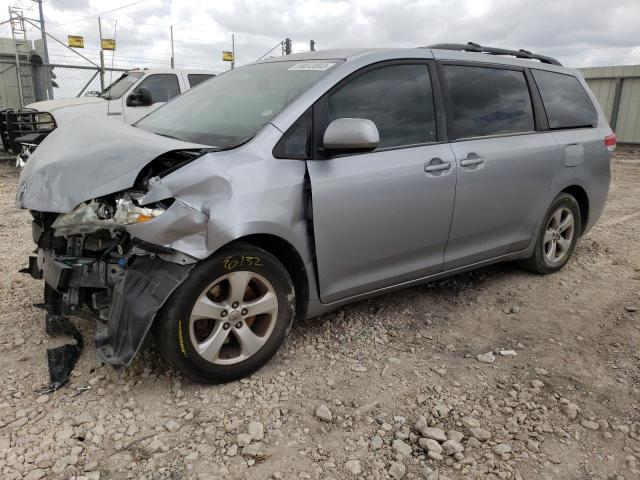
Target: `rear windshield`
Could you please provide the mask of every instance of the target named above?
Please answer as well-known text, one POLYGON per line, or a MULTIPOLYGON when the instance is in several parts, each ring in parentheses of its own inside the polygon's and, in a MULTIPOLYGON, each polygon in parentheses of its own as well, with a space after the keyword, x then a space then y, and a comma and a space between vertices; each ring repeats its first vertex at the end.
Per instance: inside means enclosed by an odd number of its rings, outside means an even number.
POLYGON ((191 142, 223 148, 230 148, 243 143, 252 137, 274 117, 302 93, 338 65, 339 60, 324 60, 322 61, 294 61, 272 62, 250 65, 228 71, 209 80, 196 88, 191 89, 139 121, 136 126, 154 133, 191 142))
POLYGON ((532 69, 532 73, 541 95, 551 129, 562 129, 584 127, 591 127, 597 125, 597 113, 592 102, 578 79, 571 75, 532 69))

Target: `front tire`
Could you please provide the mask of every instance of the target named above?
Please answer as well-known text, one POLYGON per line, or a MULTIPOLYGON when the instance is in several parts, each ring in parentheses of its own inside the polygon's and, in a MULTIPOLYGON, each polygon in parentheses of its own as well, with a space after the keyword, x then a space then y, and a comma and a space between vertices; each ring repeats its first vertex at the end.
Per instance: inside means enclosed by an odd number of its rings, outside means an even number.
POLYGON ((271 359, 285 339, 295 316, 295 290, 288 272, 276 258, 266 251, 249 244, 237 244, 218 253, 197 265, 186 280, 170 297, 158 315, 155 327, 156 344, 165 359, 174 367, 195 381, 209 383, 221 383, 236 380, 254 372, 271 359))
POLYGON ((522 262, 525 268, 538 273, 547 274, 556 272, 563 268, 569 260, 574 251, 581 228, 580 208, 575 198, 567 193, 561 193, 555 198, 547 212, 538 233, 534 250, 532 256, 522 262))

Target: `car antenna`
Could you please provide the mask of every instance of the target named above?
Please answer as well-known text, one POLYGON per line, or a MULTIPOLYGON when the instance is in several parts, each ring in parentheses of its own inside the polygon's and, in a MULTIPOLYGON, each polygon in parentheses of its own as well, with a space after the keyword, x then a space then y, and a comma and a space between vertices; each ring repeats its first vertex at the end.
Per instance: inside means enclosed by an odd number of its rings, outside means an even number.
MULTIPOLYGON (((112 86, 113 71, 115 54, 116 48, 116 43, 117 23, 117 19, 115 20, 114 29, 114 33, 113 37, 114 43, 114 48, 112 51, 111 67, 109 83, 110 87, 112 86)), ((111 115, 110 114, 110 111, 111 93, 109 93, 107 108, 107 116, 111 115)), ((101 47, 102 49, 102 44, 101 47)))

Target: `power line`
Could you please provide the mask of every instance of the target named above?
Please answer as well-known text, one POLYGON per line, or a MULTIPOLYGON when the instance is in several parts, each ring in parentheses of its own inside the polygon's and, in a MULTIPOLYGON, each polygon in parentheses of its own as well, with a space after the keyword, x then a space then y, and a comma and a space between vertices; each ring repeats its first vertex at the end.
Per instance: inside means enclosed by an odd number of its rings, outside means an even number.
POLYGON ((94 18, 114 12, 120 10, 142 3, 149 0, 138 0, 138 1, 125 5, 106 11, 87 16, 79 18, 78 19, 63 23, 56 23, 50 22, 51 25, 60 26, 78 22, 84 20, 94 18))
MULTIPOLYGON (((143 61, 147 59, 158 60, 166 60, 166 57, 161 55, 148 55, 140 56, 140 52, 129 52, 129 53, 116 54, 116 59, 130 59, 141 60, 143 61)), ((67 52, 61 49, 54 49, 52 48, 50 53, 58 57, 73 58, 79 58, 71 52, 67 52)), ((202 60, 204 56, 198 55, 184 55, 179 58, 189 60, 202 60)), ((94 59, 99 56, 99 52, 84 52, 84 55, 90 58, 94 59)))
MULTIPOLYGON (((170 28, 170 24, 158 24, 138 22, 119 19, 119 23, 136 27, 143 26, 147 26, 162 29, 168 32, 170 28)), ((178 25, 174 25, 174 31, 181 31, 196 32, 206 34, 210 37, 211 35, 211 30, 207 30, 188 27, 181 27, 178 25)), ((238 37, 257 37, 262 38, 271 43, 271 40, 275 39, 276 37, 261 34, 245 33, 240 33, 235 35, 238 37)), ((57 30, 57 27, 66 25, 72 22, 68 22, 59 24, 51 22, 48 22, 48 24, 56 27, 49 30, 57 30)), ((80 21, 84 19, 92 18, 102 14, 97 14, 92 16, 81 18, 75 21, 80 21)), ((151 32, 139 32, 140 33, 151 34, 151 32)), ((131 30, 125 30, 129 32, 135 32, 131 30)), ((119 31, 125 31, 120 28, 119 31)), ((263 48, 263 45, 259 46, 263 48)))
MULTIPOLYGON (((181 36, 175 39, 177 44, 183 45, 187 43, 192 45, 218 47, 229 47, 229 42, 220 41, 212 42, 206 38, 189 37, 181 36)), ((158 34, 153 32, 143 32, 135 30, 119 29, 118 32, 122 34, 123 33, 137 37, 141 37, 158 39, 158 34)), ((236 42, 236 47, 246 47, 260 49, 264 48, 265 44, 250 43, 236 42)), ((59 35, 59 28, 50 28, 49 31, 54 31, 59 35)), ((169 28, 167 27, 166 39, 163 40, 169 41, 169 28)))

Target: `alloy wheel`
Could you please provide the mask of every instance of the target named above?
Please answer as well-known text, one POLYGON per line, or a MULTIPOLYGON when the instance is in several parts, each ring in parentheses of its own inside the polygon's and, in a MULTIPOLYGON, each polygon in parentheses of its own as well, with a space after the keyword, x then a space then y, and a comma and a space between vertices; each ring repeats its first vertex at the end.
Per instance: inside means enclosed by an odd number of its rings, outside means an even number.
POLYGON ((558 263, 564 260, 568 253, 571 247, 575 230, 574 225, 574 216, 570 209, 563 207, 559 207, 550 218, 545 231, 543 241, 543 248, 545 257, 549 263, 558 263))
POLYGON ((238 363, 252 356, 260 350, 268 340, 274 328, 278 314, 278 300, 274 287, 266 278, 254 272, 246 271, 236 271, 218 278, 208 286, 199 296, 192 309, 189 324, 190 340, 197 353, 206 361, 216 364, 228 365, 238 363))

